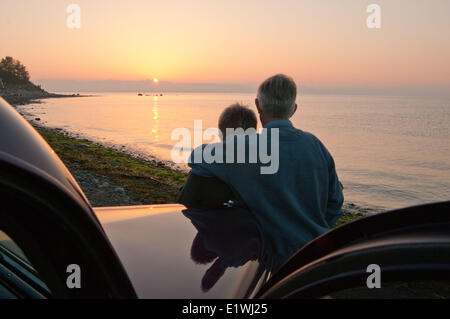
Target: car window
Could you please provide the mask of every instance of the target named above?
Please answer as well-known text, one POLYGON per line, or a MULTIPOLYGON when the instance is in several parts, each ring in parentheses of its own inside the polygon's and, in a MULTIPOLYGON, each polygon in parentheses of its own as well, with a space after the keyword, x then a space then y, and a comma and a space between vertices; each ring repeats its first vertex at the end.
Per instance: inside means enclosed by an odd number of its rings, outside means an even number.
POLYGON ((0 231, 0 246, 7 249, 8 250, 14 254, 22 260, 31 266, 30 262, 28 260, 23 252, 20 248, 6 233, 1 230, 0 231))
POLYGON ((5 286, 0 282, 0 299, 17 299, 17 296, 16 296, 5 286))
MULTIPOLYGON (((28 284, 34 289, 38 288, 41 292, 50 293, 50 291, 43 281, 39 277, 39 275, 25 255, 23 251, 4 231, 0 230, 0 266, 7 271, 10 278, 14 277, 26 284, 28 284)), ((7 290, 7 285, 3 285, 0 277, 0 296, 7 297, 11 292, 7 290)))

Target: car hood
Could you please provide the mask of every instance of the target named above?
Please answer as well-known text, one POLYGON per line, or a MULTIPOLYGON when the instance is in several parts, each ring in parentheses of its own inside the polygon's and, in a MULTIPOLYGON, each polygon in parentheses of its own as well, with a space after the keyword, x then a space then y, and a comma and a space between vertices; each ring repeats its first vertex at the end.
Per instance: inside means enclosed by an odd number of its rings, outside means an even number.
POLYGON ((95 208, 95 212, 127 272, 139 298, 235 298, 250 297, 263 284, 269 273, 267 268, 268 260, 263 254, 264 246, 258 226, 250 213, 244 210, 227 208, 219 210, 186 209, 183 205, 156 205, 146 206, 95 208))

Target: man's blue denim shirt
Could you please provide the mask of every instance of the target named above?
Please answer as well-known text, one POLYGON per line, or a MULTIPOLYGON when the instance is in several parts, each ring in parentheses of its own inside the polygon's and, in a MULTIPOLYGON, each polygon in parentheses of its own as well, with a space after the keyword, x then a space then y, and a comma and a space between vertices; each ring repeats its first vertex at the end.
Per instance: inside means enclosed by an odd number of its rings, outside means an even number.
MULTIPOLYGON (((212 163, 194 163, 192 154, 189 165, 192 169, 192 173, 198 175, 206 177, 217 177, 226 183, 239 193, 259 222, 269 249, 279 260, 283 261, 289 257, 302 246, 330 229, 335 224, 342 214, 341 208, 344 200, 342 191, 335 168, 334 160, 324 145, 314 135, 295 128, 289 120, 276 120, 267 124, 262 130, 278 129, 279 135, 279 164, 278 171, 274 174, 261 174, 260 168, 268 165, 260 162, 254 163, 212 163)), ((234 136, 235 141, 240 138, 244 138, 248 152, 249 136, 234 136)), ((269 134, 269 151, 272 141, 269 134)), ((227 139, 225 145, 234 139, 227 139)))

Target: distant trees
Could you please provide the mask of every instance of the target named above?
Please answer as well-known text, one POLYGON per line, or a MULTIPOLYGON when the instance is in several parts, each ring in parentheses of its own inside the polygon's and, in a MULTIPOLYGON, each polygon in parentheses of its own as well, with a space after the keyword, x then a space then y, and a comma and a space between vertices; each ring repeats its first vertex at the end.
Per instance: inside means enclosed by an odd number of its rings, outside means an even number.
POLYGON ((0 77, 5 85, 9 84, 25 84, 29 83, 29 74, 24 65, 19 61, 11 57, 7 56, 0 61, 0 77))

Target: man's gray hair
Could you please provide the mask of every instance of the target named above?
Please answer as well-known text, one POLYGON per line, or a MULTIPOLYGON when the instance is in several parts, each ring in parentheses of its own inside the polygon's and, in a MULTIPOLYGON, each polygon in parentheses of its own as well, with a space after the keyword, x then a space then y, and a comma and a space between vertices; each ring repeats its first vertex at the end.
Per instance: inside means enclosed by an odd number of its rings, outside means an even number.
POLYGON ((259 105, 263 113, 276 118, 289 118, 294 110, 297 93, 297 86, 292 78, 283 74, 278 74, 267 79, 258 87, 258 95, 259 105))

